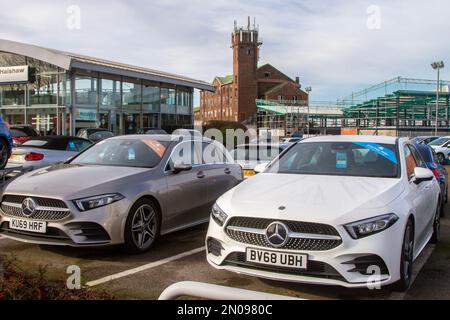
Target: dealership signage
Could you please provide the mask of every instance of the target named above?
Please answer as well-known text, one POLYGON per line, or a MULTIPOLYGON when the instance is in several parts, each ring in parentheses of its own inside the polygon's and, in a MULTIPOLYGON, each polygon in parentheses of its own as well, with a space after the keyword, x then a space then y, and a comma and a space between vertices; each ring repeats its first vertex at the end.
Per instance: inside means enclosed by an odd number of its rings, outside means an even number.
POLYGON ((25 83, 29 81, 29 66, 14 66, 12 67, 0 67, 0 84, 19 83, 25 83))

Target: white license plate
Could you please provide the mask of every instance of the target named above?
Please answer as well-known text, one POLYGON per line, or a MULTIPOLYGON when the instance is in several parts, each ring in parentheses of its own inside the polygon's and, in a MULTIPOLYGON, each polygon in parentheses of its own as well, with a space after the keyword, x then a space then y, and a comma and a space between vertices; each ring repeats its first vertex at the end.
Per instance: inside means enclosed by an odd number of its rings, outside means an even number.
POLYGON ((308 264, 308 255, 302 254, 297 254, 278 252, 262 250, 252 249, 248 248, 246 252, 246 256, 247 262, 250 262, 258 264, 298 269, 303 270, 307 270, 308 264))
POLYGON ((11 219, 10 222, 10 228, 16 230, 25 231, 44 234, 47 232, 47 223, 45 222, 39 221, 35 221, 19 219, 11 219))

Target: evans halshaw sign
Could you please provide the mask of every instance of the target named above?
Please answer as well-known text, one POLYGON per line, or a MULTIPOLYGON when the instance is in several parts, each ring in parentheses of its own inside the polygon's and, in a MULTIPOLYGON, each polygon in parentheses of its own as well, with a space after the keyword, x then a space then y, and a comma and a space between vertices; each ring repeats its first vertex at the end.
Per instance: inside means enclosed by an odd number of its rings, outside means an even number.
POLYGON ((27 66, 16 66, 12 67, 0 67, 0 83, 13 83, 28 82, 29 78, 29 67, 27 66))

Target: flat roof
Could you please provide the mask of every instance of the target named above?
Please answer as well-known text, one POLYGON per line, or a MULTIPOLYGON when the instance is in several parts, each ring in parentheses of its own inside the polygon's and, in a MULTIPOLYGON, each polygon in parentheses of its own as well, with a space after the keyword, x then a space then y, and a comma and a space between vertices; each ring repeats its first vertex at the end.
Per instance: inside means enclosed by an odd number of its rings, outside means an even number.
POLYGON ((215 87, 204 81, 194 79, 174 74, 156 70, 92 57, 63 51, 41 47, 34 45, 22 43, 4 39, 0 39, 0 51, 26 56, 50 63, 63 69, 68 70, 76 68, 117 75, 133 78, 160 82, 183 86, 209 91, 215 91, 215 87))
POLYGON ((322 142, 358 142, 371 143, 392 144, 396 144, 398 137, 380 136, 366 136, 362 135, 354 136, 348 136, 342 135, 344 136, 327 136, 311 137, 299 143, 322 142))

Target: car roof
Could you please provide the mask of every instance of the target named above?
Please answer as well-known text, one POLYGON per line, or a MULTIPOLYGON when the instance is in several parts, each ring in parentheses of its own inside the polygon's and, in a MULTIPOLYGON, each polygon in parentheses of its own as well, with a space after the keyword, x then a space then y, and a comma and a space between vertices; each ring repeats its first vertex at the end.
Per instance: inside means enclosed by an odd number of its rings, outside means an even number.
POLYGON ((288 146, 291 144, 283 143, 250 143, 248 144, 242 144, 237 146, 237 148, 242 147, 275 147, 275 148, 279 147, 283 148, 282 147, 288 146))
POLYGON ((203 137, 199 137, 187 135, 180 135, 160 134, 152 135, 148 134, 145 134, 141 135, 125 135, 112 137, 106 140, 120 140, 124 139, 137 140, 142 140, 146 138, 153 140, 163 141, 165 142, 182 141, 183 139, 186 141, 196 141, 209 142, 214 141, 208 138, 203 137))
POLYGON ((363 136, 365 135, 351 136, 352 135, 347 136, 341 135, 343 136, 324 136, 312 137, 298 143, 324 142, 361 142, 372 143, 391 144, 395 145, 398 139, 397 137, 381 136, 363 136))

